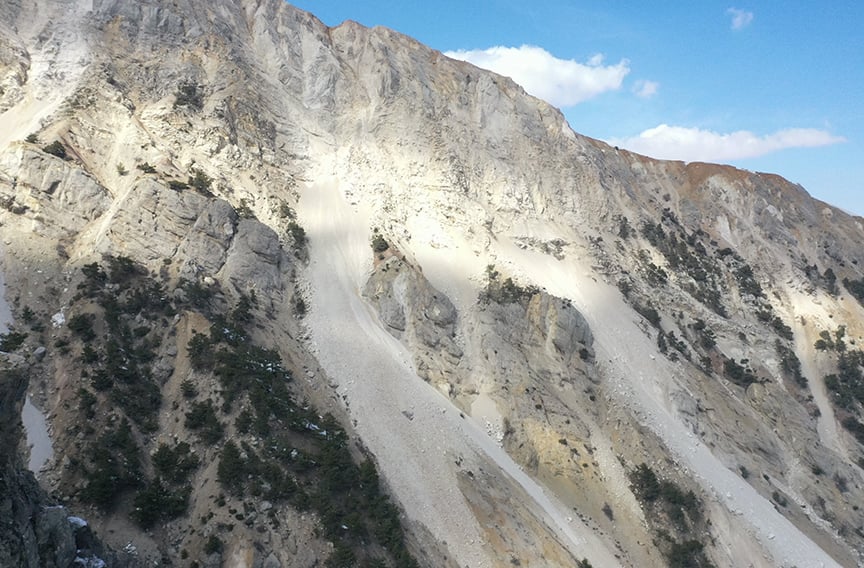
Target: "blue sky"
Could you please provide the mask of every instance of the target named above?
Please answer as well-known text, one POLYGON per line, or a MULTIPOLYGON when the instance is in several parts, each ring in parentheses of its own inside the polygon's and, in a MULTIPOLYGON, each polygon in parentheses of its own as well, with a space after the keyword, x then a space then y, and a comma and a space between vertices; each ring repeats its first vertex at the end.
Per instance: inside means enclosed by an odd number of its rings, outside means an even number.
POLYGON ((855 214, 864 215, 864 45, 861 29, 864 24, 864 2, 840 0, 828 3, 794 1, 716 2, 711 0, 646 3, 615 0, 600 1, 552 0, 482 2, 470 0, 419 3, 383 1, 307 0, 293 3, 332 26, 350 18, 367 26, 383 25, 413 37, 431 47, 514 78, 528 91, 561 108, 575 131, 655 157, 728 163, 751 170, 777 173, 804 187, 815 196, 855 214))

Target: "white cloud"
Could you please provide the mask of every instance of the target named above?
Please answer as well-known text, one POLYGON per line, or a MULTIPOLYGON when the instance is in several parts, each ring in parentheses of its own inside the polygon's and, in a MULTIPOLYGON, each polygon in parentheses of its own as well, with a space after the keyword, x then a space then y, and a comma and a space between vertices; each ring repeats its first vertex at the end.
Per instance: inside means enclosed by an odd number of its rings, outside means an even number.
POLYGON ((748 26, 754 20, 754 13, 752 12, 736 8, 729 8, 726 13, 731 16, 731 28, 734 30, 739 30, 748 26))
POLYGON ((654 81, 646 80, 637 80, 634 84, 632 89, 633 93, 642 98, 649 98, 657 94, 659 87, 659 83, 654 81))
POLYGON ((625 59, 614 65, 603 65, 603 56, 598 54, 593 56, 585 63, 557 58, 545 50, 536 46, 524 45, 518 48, 498 46, 482 50, 462 50, 445 52, 445 56, 469 62, 477 66, 511 78, 530 94, 559 107, 567 107, 575 105, 605 92, 619 89, 625 76, 629 73, 629 62, 625 59))
POLYGON ((662 124, 656 127, 644 131, 637 136, 621 139, 610 139, 608 143, 639 153, 661 159, 692 161, 721 162, 760 156, 788 148, 815 147, 845 142, 845 138, 833 135, 825 130, 805 128, 793 128, 781 130, 769 135, 759 136, 751 132, 742 130, 726 134, 722 134, 707 130, 662 124))

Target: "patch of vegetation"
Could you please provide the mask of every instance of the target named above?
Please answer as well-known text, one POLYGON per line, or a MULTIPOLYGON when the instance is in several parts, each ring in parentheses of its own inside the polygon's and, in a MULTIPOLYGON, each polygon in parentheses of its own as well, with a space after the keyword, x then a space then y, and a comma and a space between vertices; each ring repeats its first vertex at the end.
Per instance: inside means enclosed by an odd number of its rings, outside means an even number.
POLYGON ((255 219, 256 217, 254 212, 249 205, 248 201, 244 198, 243 198, 236 209, 237 215, 242 219, 255 219))
POLYGON ((846 344, 844 340, 846 332, 845 326, 839 326, 835 331, 833 337, 828 330, 822 330, 820 333, 820 338, 814 343, 814 347, 820 351, 834 351, 838 353, 846 352, 846 344))
POLYGON ((156 174, 157 170, 151 165, 147 162, 137 165, 136 168, 146 174, 156 174))
POLYGON ((859 444, 864 445, 864 425, 853 416, 848 416, 843 419, 842 424, 846 430, 850 432, 855 437, 859 444))
POLYGON ((672 482, 659 479, 651 467, 643 463, 636 467, 630 475, 631 487, 636 495, 644 504, 665 514, 677 527, 686 528, 695 522, 701 520, 701 503, 692 491, 685 492, 672 482))
POLYGON ((772 492, 772 498, 776 503, 782 507, 788 507, 788 501, 785 496, 780 493, 776 490, 772 492))
POLYGON ((67 327, 78 337, 85 342, 89 342, 96 338, 96 334, 94 330, 95 319, 96 319, 95 315, 91 313, 82 313, 71 317, 67 322, 67 327))
POLYGON ((704 546, 697 537, 701 534, 700 526, 703 520, 702 511, 702 504, 692 491, 684 491, 673 482, 659 478, 649 465, 642 463, 630 473, 631 488, 636 496, 650 513, 651 524, 657 537, 655 543, 664 555, 669 566, 703 568, 713 567, 704 552, 704 546), (675 528, 682 540, 678 540, 672 537, 666 529, 671 526, 675 528))
POLYGON ((164 485, 160 478, 156 478, 135 494, 133 502, 133 509, 130 516, 140 526, 145 529, 152 528, 157 522, 171 520, 186 514, 191 487, 187 486, 180 489, 172 489, 164 485))
POLYGON ((189 306, 204 313, 209 313, 212 301, 216 293, 217 289, 213 286, 209 286, 200 281, 190 281, 181 279, 176 286, 184 291, 189 306))
POLYGON ((659 313, 651 302, 649 301, 644 304, 634 301, 633 300, 632 305, 635 311, 643 317, 656 328, 660 329, 661 317, 659 313))
POLYGON ((764 293, 762 287, 756 280, 751 267, 747 264, 744 264, 733 272, 738 283, 739 290, 743 294, 748 294, 758 298, 764 297, 764 293))
POLYGON ((775 340, 775 349, 781 361, 781 368, 785 376, 794 380, 799 387, 804 388, 807 386, 807 379, 803 376, 800 361, 793 349, 792 349, 779 340, 775 340))
POLYGON ((97 400, 94 394, 82 387, 78 389, 79 407, 80 412, 88 419, 92 419, 96 417, 95 407, 97 400))
POLYGON ((837 278, 832 268, 828 267, 825 271, 821 276, 821 280, 826 291, 830 294, 834 296, 838 294, 837 278))
POLYGON ((705 234, 700 230, 690 234, 686 233, 673 213, 668 208, 663 211, 662 223, 643 222, 641 233, 648 242, 665 257, 668 269, 679 275, 682 288, 698 301, 702 303, 723 317, 727 316, 721 297, 721 291, 726 284, 719 265, 708 253, 702 241, 705 234), (668 229, 664 228, 664 223, 668 229))
POLYGON ((129 421, 124 419, 114 430, 109 430, 89 447, 85 468, 87 482, 79 494, 82 500, 106 510, 110 509, 123 491, 140 485, 143 479, 141 468, 140 449, 134 438, 129 421))
POLYGON ((381 253, 385 251, 390 248, 389 244, 383 236, 376 228, 373 232, 373 235, 371 239, 371 244, 372 248, 375 253, 381 253))
POLYGON ((856 280, 851 280, 847 278, 843 278, 843 285, 852 296, 860 303, 864 306, 864 278, 856 280))
POLYGON ((750 368, 738 363, 730 358, 724 358, 724 372, 726 377, 732 382, 745 388, 754 383, 761 382, 760 380, 750 368))
MULTIPOLYGON (((685 342, 677 337, 674 331, 669 331, 666 335, 666 343, 675 351, 670 353, 670 357, 673 361, 677 360, 677 354, 679 354, 689 361, 691 358, 690 352, 685 342)), ((658 335, 663 335, 662 330, 658 335)))
POLYGON ((668 275, 666 271, 652 262, 648 251, 644 250, 639 250, 639 255, 638 256, 642 273, 649 284, 653 287, 661 286, 667 284, 668 280, 668 275))
POLYGON ((197 85, 191 84, 186 84, 179 86, 175 96, 174 108, 183 107, 187 107, 196 110, 200 110, 203 106, 203 97, 197 85))
POLYGON ((187 184, 206 197, 213 197, 212 188, 212 184, 213 180, 204 172, 196 168, 189 180, 187 184))
POLYGON ((837 373, 826 376, 825 381, 826 388, 831 392, 833 401, 838 407, 847 411, 854 411, 856 404, 864 406, 864 373, 862 369, 864 365, 864 354, 860 351, 845 351, 839 354, 837 365, 837 373))
POLYGON ((192 403, 190 411, 186 412, 185 426, 188 428, 197 432, 203 443, 208 444, 213 444, 221 440, 224 431, 222 423, 220 422, 216 413, 216 409, 212 401, 209 400, 205 401, 196 401, 192 403))
POLYGON ((710 568, 714 566, 708 559, 704 552, 704 545, 699 541, 695 539, 691 539, 681 542, 672 541, 664 548, 663 552, 666 557, 669 568, 710 568))
POLYGON ((27 333, 19 332, 9 332, 5 334, 0 334, 0 352, 4 352, 8 353, 13 352, 20 348, 24 343, 28 335, 27 333))
MULTIPOLYGON (((287 228, 288 233, 291 237, 294 249, 297 250, 301 250, 307 245, 307 236, 304 228, 295 221, 292 220, 288 223, 287 228)), ((374 242, 373 244, 373 250, 374 248, 374 242)))
POLYGON ((481 301, 485 303, 492 301, 501 304, 523 302, 527 301, 540 291, 536 286, 528 286, 524 287, 517 284, 509 277, 502 281, 500 278, 500 274, 495 268, 495 266, 490 264, 486 268, 486 286, 480 297, 481 301))
POLYGON ((696 333, 699 341, 699 345, 704 349, 708 350, 713 349, 716 345, 716 336, 713 330, 711 330, 703 320, 698 319, 690 326, 696 333))
POLYGON ((175 191, 182 191, 187 189, 191 186, 187 183, 179 180, 169 180, 168 183, 169 188, 175 191))
POLYGON ((205 554, 209 555, 217 553, 221 553, 223 547, 223 543, 218 537, 214 535, 210 535, 204 545, 203 550, 205 554))
POLYGON ((151 279, 145 270, 128 257, 107 257, 107 271, 96 262, 82 267, 83 280, 78 286, 79 293, 76 298, 90 300, 98 307, 97 311, 78 314, 70 319, 67 325, 75 338, 88 344, 82 347, 81 361, 90 367, 86 371, 93 389, 103 392, 145 433, 155 431, 157 412, 161 404, 161 391, 152 376, 151 363, 160 341, 157 334, 151 333, 152 323, 158 317, 174 313, 163 285, 151 279), (94 346, 98 329, 104 329, 105 337, 94 346))
POLYGON ((617 234, 622 240, 626 240, 630 238, 635 232, 630 224, 626 216, 621 216, 618 222, 618 230, 617 234))
POLYGON ((790 340, 794 338, 793 330, 784 322, 776 315, 771 321, 771 326, 779 336, 785 339, 790 340))
POLYGON ((183 397, 189 399, 194 398, 198 395, 198 391, 194 383, 190 379, 186 379, 181 382, 180 389, 181 387, 181 393, 183 397))
POLYGON ((196 454, 191 452, 191 448, 189 444, 185 442, 179 442, 173 448, 164 443, 160 444, 157 450, 152 456, 152 462, 155 470, 160 477, 171 483, 185 483, 193 472, 198 468, 200 461, 196 454))
MULTIPOLYGON (((352 458, 347 434, 331 416, 319 417, 308 405, 295 403, 287 388, 291 378, 277 353, 251 344, 243 327, 253 323, 239 302, 227 317, 215 317, 209 335, 195 334, 189 344, 190 360, 196 369, 212 371, 220 383, 224 412, 238 404, 241 408, 235 421, 240 438, 226 441, 219 455, 217 478, 227 492, 237 496, 251 495, 277 503, 286 502, 301 510, 313 509, 320 518, 323 535, 336 546, 326 565, 339 566, 349 559, 352 566, 375 561, 368 543, 375 542, 385 549, 394 566, 417 566, 405 547, 398 510, 381 490, 374 464, 368 460, 357 465, 352 458), (268 444, 255 448, 241 437, 247 434, 266 437, 268 444)), ((214 419, 218 409, 208 401, 196 405, 197 412, 192 425, 214 419)))
POLYGON ((59 140, 55 140, 55 141, 43 147, 42 150, 44 152, 55 156, 62 159, 67 159, 67 152, 65 147, 59 140))

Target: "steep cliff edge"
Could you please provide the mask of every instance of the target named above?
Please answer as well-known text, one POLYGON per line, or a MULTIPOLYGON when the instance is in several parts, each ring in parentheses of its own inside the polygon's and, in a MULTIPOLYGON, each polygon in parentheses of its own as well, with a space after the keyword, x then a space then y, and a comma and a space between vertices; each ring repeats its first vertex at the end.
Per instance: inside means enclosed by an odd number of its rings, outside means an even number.
MULTIPOLYGON (((29 317, 24 352, 46 347, 30 381, 49 417, 58 451, 43 480, 66 504, 89 506, 81 453, 112 432, 116 443, 128 431, 140 450, 143 477, 110 495, 114 509, 94 506, 92 525, 117 548, 134 539, 142 558, 280 565, 347 564, 348 553, 375 556, 349 519, 312 513, 287 498, 271 515, 265 488, 244 485, 244 498, 231 497, 217 470, 228 440, 238 447, 245 467, 267 454, 264 434, 255 434, 254 390, 233 404, 219 375, 193 366, 188 351, 205 333, 218 351, 232 344, 216 318, 248 315, 248 343, 275 350, 294 378, 290 393, 342 421, 354 460, 375 457, 409 535, 408 547, 422 565, 527 563, 662 566, 683 555, 693 565, 853 565, 864 553, 862 384, 864 325, 863 223, 778 177, 707 164, 656 161, 575 134, 555 108, 528 96, 512 81, 452 60, 396 32, 349 23, 329 29, 312 16, 278 1, 71 2, 46 1, 0 5, 0 230, 13 310, 29 317), (129 520, 136 494, 156 481, 154 455, 163 443, 174 452, 182 441, 202 454, 202 467, 188 473, 190 510, 151 533, 129 520), (119 321, 140 376, 110 365, 117 351, 85 350, 88 330, 106 341, 119 321), (211 413, 227 428, 220 442, 208 445, 196 423, 211 413), (118 405, 121 394, 152 403, 153 419, 118 405), (111 522, 123 527, 113 537, 100 530, 111 522), (121 277, 128 265, 144 286, 121 277), (98 380, 110 370, 120 388, 98 380), (88 431, 87 408, 100 410, 88 431)), ((259 421, 277 431, 288 410, 276 407, 259 421)), ((286 465, 298 487, 309 479, 286 465)), ((294 449, 318 453, 297 439, 294 449)))

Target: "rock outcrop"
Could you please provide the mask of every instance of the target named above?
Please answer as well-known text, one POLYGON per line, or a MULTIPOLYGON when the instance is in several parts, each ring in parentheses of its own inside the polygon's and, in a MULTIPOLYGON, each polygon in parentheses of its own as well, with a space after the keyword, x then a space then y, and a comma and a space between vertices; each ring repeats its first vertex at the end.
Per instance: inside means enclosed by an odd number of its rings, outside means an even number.
MULTIPOLYGON (((138 447, 141 471, 116 493, 117 509, 94 510, 88 522, 117 549, 134 540, 141 561, 182 560, 250 566, 349 562, 352 522, 304 513, 305 500, 262 511, 260 494, 232 501, 219 468, 222 449, 186 423, 216 419, 246 465, 281 446, 265 436, 288 425, 307 434, 322 426, 314 411, 298 422, 277 409, 254 415, 252 401, 278 403, 273 393, 231 400, 232 387, 203 363, 219 360, 208 347, 262 346, 275 351, 294 377, 292 396, 339 417, 354 457, 375 456, 408 530, 407 548, 425 565, 592 561, 596 565, 660 566, 685 553, 692 565, 854 565, 864 552, 864 473, 862 377, 864 329, 864 221, 816 200, 782 178, 716 165, 652 160, 574 133, 558 110, 528 95, 510 80, 451 59, 393 31, 348 23, 332 28, 279 0, 69 1, 41 0, 0 4, 0 224, 8 300, 26 333, 21 353, 33 352, 31 390, 41 394, 59 450, 41 482, 73 509, 87 503, 81 455, 109 434, 138 447), (153 456, 162 443, 203 456, 189 476, 189 511, 148 532, 129 521, 142 486, 160 488, 153 456), (133 402, 147 407, 153 416, 138 416, 133 402)), ((39 538, 51 540, 52 562, 66 561, 76 531, 52 512, 37 513, 45 498, 12 457, 7 457, 8 514, 44 517, 14 541, 28 563, 39 538)), ((177 481, 168 494, 182 497, 186 488, 177 481)))

